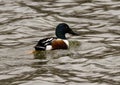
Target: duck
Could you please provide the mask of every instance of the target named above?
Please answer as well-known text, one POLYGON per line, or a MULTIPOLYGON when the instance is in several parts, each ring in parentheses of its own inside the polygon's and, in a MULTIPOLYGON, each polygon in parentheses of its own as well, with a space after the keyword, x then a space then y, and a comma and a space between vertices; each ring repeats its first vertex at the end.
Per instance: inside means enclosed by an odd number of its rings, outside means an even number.
POLYGON ((68 33, 68 34, 77 35, 79 35, 73 31, 68 25, 69 24, 63 23, 61 23, 57 25, 55 31, 55 33, 56 37, 51 37, 40 39, 36 45, 34 47, 36 52, 37 51, 42 51, 49 50, 64 49, 68 49, 69 47, 69 42, 65 35, 68 33))

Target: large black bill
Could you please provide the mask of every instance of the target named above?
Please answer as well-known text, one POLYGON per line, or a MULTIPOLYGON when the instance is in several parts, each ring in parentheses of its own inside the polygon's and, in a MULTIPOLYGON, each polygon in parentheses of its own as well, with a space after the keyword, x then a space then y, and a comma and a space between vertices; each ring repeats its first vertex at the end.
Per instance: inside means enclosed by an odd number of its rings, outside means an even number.
POLYGON ((68 32, 73 35, 79 35, 71 30, 68 32))

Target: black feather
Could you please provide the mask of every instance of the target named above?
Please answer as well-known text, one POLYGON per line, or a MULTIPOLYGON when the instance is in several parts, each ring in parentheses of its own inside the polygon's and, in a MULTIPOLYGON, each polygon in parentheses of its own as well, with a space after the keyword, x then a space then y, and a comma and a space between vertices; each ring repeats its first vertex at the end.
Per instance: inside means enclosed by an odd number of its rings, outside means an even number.
POLYGON ((46 46, 49 45, 51 45, 51 43, 54 39, 58 39, 55 37, 49 37, 51 38, 46 38, 39 40, 37 44, 34 48, 36 49, 34 50, 46 50, 46 46))

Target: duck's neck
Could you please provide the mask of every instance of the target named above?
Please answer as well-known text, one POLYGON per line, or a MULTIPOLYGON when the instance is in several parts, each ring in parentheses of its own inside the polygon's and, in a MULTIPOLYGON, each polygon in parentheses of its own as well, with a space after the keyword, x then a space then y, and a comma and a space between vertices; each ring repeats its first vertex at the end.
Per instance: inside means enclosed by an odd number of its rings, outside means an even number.
POLYGON ((56 34, 57 38, 64 39, 66 40, 67 39, 65 35, 65 34, 58 33, 56 34))

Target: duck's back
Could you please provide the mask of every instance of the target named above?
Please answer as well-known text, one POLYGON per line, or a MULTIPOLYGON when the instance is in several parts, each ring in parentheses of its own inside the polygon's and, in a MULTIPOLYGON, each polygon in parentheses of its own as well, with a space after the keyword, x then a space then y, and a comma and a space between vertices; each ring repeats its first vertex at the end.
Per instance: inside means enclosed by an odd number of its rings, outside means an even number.
POLYGON ((36 46, 35 45, 35 50, 46 50, 46 46, 51 45, 52 41, 57 38, 53 37, 49 37, 51 38, 46 38, 39 40, 36 46))
POLYGON ((40 50, 38 51, 45 50, 49 50, 62 49, 68 49, 69 45, 69 42, 66 40, 58 39, 55 37, 49 37, 51 38, 46 38, 39 40, 39 41, 35 47, 35 50, 40 50))

